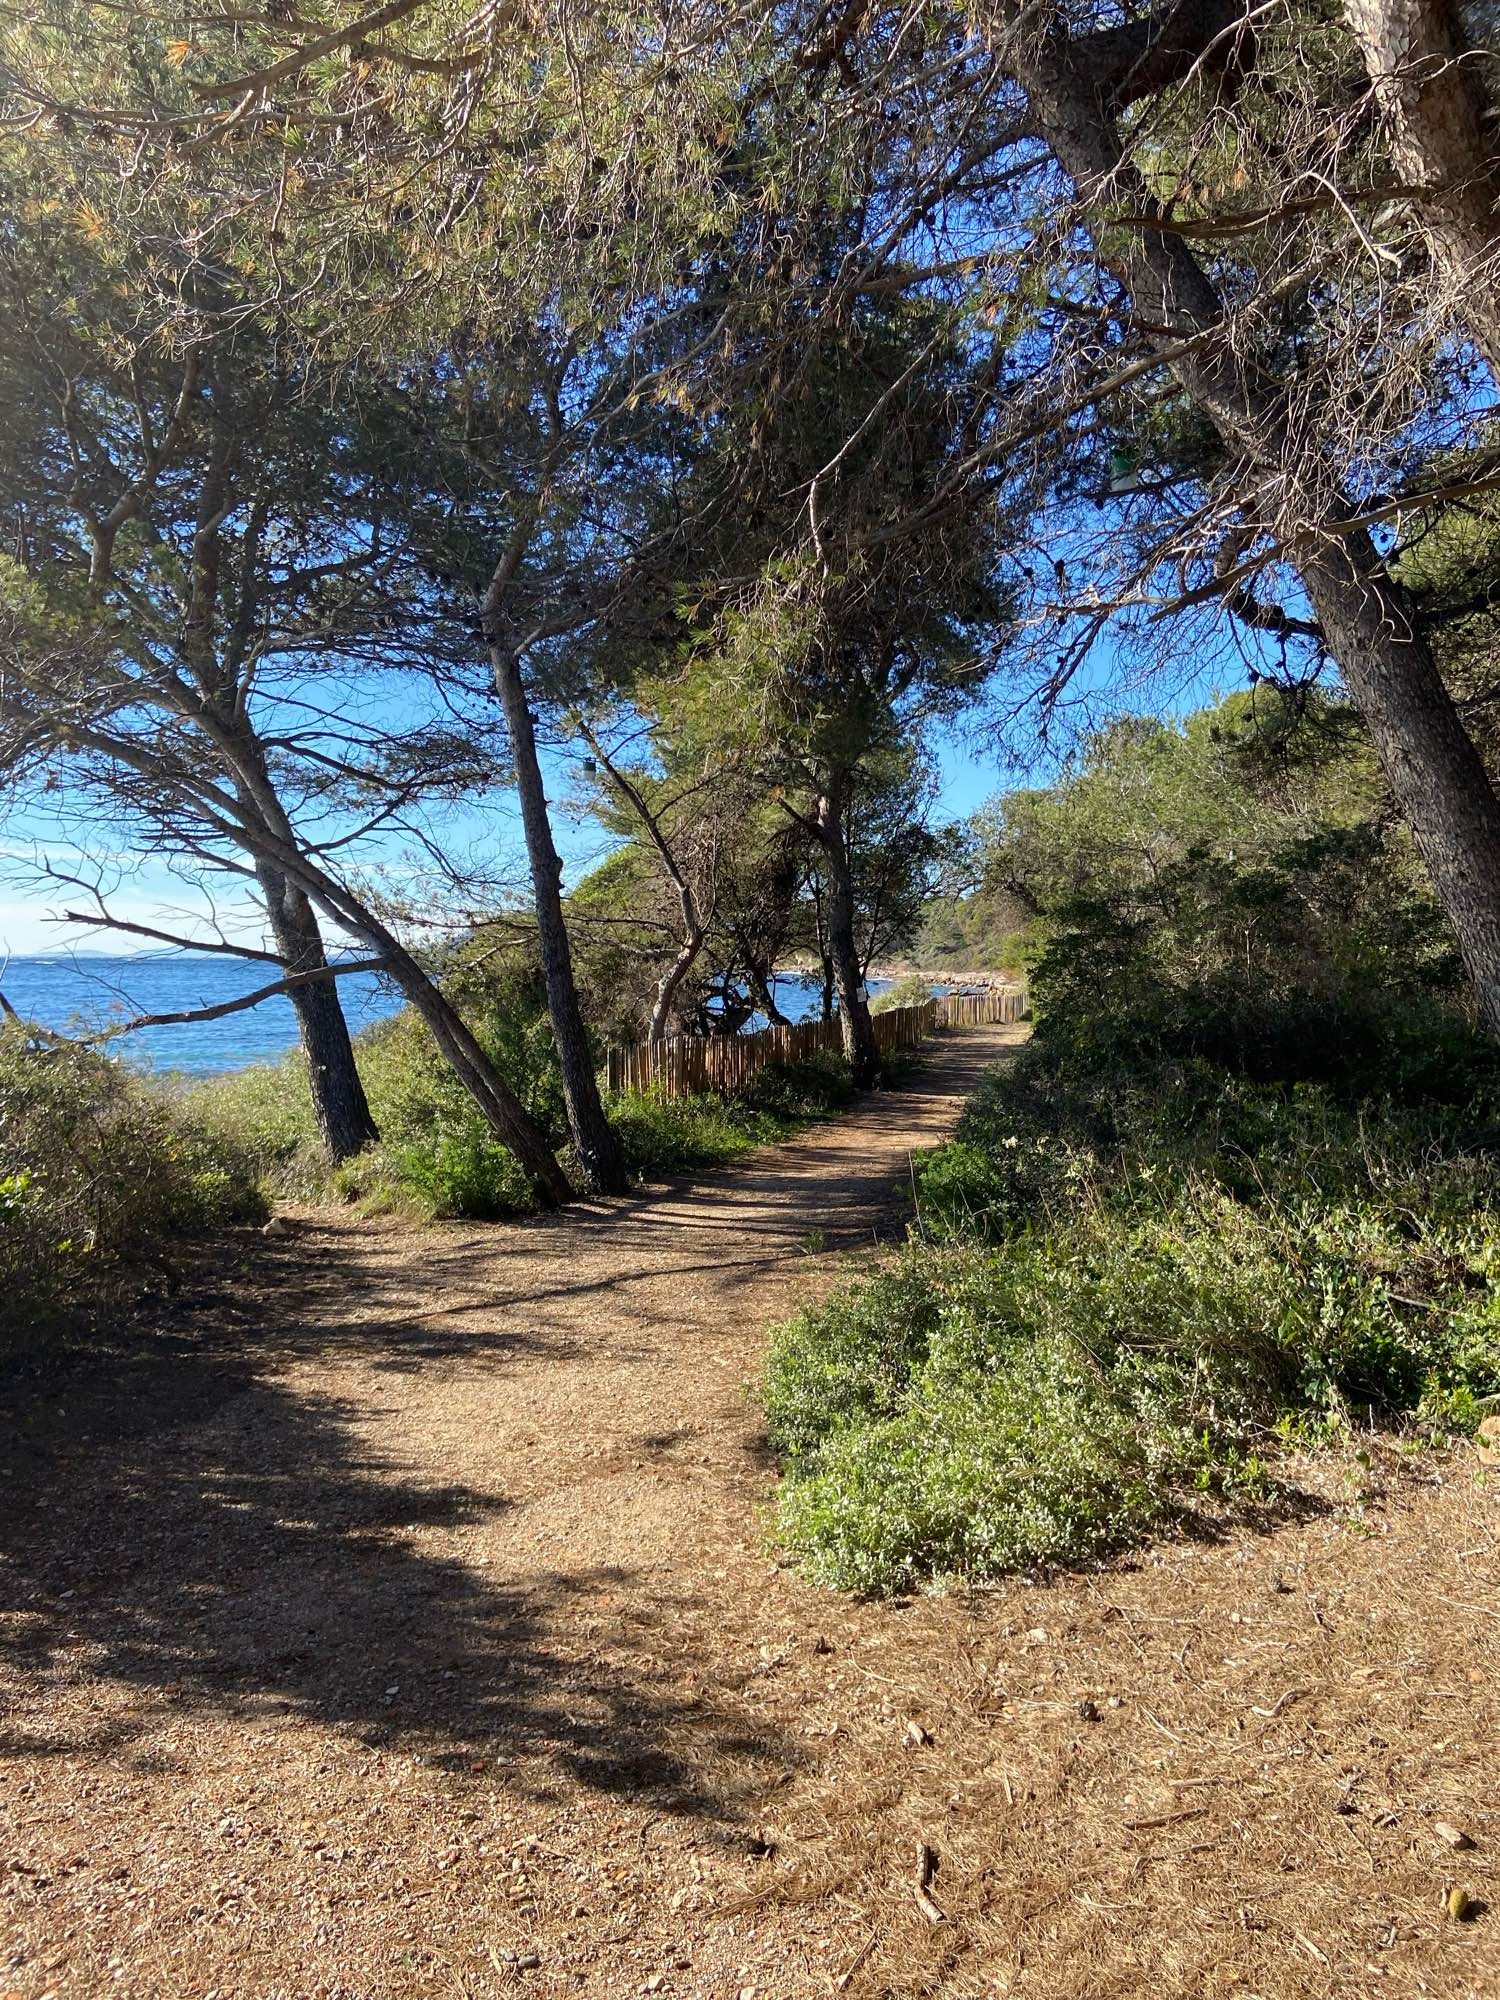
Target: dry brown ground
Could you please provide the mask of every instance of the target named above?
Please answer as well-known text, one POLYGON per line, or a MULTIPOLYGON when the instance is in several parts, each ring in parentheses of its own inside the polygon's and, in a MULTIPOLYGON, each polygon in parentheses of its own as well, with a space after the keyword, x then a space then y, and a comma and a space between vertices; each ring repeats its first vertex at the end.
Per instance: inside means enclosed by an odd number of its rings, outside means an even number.
POLYGON ((308 1215, 288 1239, 239 1241, 151 1328, 96 1359, 12 1376, 0 1425, 0 1573, 6 1609, 0 1819, 0 1987, 32 2000, 480 2000, 514 1994, 1087 1996, 1495 1994, 1500 1915, 1444 1916, 1450 1885, 1496 1901, 1497 1502, 1462 1459, 1440 1476, 1379 1446, 1371 1466, 1334 1465, 1277 1519, 1172 1541, 1105 1573, 895 1606, 858 1605, 813 1590, 768 1557, 760 1519, 773 1479, 747 1386, 770 1318, 839 1268, 839 1250, 900 1229, 907 1147, 937 1138, 1007 1030, 948 1041, 912 1088, 713 1180, 515 1227, 410 1229, 308 1215), (938 1860, 925 1915, 913 1888, 922 1845, 938 1860), (1478 1843, 1452 1852, 1439 1820, 1478 1843))

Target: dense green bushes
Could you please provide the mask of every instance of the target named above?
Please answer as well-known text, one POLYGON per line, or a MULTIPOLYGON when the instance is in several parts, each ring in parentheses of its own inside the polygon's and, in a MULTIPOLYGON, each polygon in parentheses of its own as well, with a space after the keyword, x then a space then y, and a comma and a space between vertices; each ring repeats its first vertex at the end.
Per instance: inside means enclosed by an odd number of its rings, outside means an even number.
POLYGON ((76 1044, 33 1036, 23 1025, 0 1023, 0 1326, 18 1327, 160 1261, 178 1239, 227 1223, 265 1214, 248 1160, 180 1105, 171 1102, 112 1061, 76 1044))
MULTIPOLYGON (((1234 1501, 1264 1488, 1281 1447, 1336 1436, 1372 1418, 1437 1435, 1470 1427, 1500 1386, 1500 1052, 1444 1004, 1451 973, 1404 854, 1370 847, 1354 881, 1349 842, 1309 812, 1296 868, 1278 834, 1238 813, 1229 772, 1214 810, 1232 831, 1215 841, 1198 797, 1176 800, 1194 822, 1176 843, 1168 835, 1184 758, 1131 730, 1102 762, 1104 778, 1129 778, 1110 799, 1032 795, 1025 859, 1038 894, 1032 986, 1038 1039, 971 1102, 956 1137, 919 1170, 919 1235, 896 1266, 800 1315, 775 1336, 766 1383, 771 1434, 787 1465, 779 1515, 786 1542, 818 1579, 872 1592, 1097 1556, 1134 1539, 1196 1491, 1234 1501)), ((1260 769, 1243 742, 1214 743, 1213 754, 1260 769)))
POLYGON ((1341 1102, 1328 1088, 1255 1085, 1196 1064, 1135 1088, 1073 1087, 1053 1056, 1039 1049, 990 1081, 969 1110, 956 1141, 927 1160, 918 1183, 925 1240, 912 1245, 896 1268, 801 1315, 776 1336, 767 1383, 772 1436, 789 1463, 781 1519, 788 1541, 820 1579, 862 1589, 904 1588, 926 1579, 1091 1557, 1133 1538, 1190 1487, 1232 1493, 1260 1482, 1268 1443, 1407 1414, 1434 1431, 1467 1427, 1500 1385, 1500 1212, 1486 1111, 1341 1102))
POLYGON ((1264 1073, 1297 1044, 1292 1017, 1306 1008, 1343 1010, 1361 992, 1391 1000, 1457 996, 1462 982, 1452 939, 1404 827, 1389 806, 1366 738, 1352 710, 1307 688, 1290 695, 1263 686, 1171 725, 1140 718, 1123 719, 1090 739, 1055 786, 1012 794, 982 817, 982 859, 989 894, 1012 898, 1029 913, 1020 939, 1028 964, 1050 952, 1054 1004, 1076 1036, 1092 1021, 1113 1047, 1136 1005, 1190 1025, 1194 1012, 1228 999, 1270 1037, 1264 1073))

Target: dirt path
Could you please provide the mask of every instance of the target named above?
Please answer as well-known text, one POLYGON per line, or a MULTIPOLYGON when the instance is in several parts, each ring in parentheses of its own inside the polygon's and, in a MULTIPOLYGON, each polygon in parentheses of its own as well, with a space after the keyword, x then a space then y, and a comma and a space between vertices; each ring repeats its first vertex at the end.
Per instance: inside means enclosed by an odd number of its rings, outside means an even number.
POLYGON ((976 1030, 943 1044, 915 1086, 714 1179, 525 1225, 405 1230, 321 1215, 239 1247, 156 1332, 97 1365, 15 1379, 0 1417, 0 1578, 6 1610, 0 1780, 0 1987, 32 2000, 484 2000, 499 1994, 828 1995, 1479 1993, 1494 1990, 1496 1918, 1456 1924, 1439 1907, 1451 1881, 1494 1895, 1497 1507, 1465 1464, 1446 1485, 1390 1467, 1344 1468, 1259 1532, 1170 1545, 1105 1575, 898 1607, 857 1606, 810 1589, 769 1559, 758 1520, 773 1483, 747 1384, 776 1313, 837 1275, 843 1253, 901 1231, 909 1147, 935 1141, 1014 1030, 976 1030), (918 1843, 938 1855, 932 1923, 912 1890, 918 1843), (1452 1853, 1439 1818, 1479 1843, 1452 1853))

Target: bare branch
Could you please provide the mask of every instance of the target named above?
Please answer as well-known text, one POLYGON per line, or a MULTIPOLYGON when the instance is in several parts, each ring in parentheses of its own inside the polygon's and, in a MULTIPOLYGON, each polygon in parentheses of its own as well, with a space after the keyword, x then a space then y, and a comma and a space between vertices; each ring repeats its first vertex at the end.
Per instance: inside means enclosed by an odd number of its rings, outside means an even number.
POLYGON ((291 993, 314 982, 325 981, 353 974, 388 970, 389 962, 383 957, 336 963, 289 975, 238 998, 191 1010, 141 1015, 80 1039, 89 1043, 103 1042, 148 1028, 210 1021, 252 1008, 270 998, 291 993))

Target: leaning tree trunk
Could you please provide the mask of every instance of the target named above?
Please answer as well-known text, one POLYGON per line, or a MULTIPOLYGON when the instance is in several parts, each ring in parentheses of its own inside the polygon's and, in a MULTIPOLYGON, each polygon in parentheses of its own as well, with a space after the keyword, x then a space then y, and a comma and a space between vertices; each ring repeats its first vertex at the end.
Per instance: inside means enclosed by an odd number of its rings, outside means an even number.
MULTIPOLYGON (((230 801, 214 782, 167 778, 166 787, 247 854, 257 867, 265 863, 280 871, 334 921, 370 946, 431 1033, 496 1137, 512 1151, 544 1205, 560 1205, 572 1199, 572 1189, 545 1136, 504 1080, 455 1009, 396 936, 361 901, 302 850, 258 757, 226 729, 212 735, 235 774, 238 796, 230 801)), ((81 727, 70 731, 71 742, 104 752, 158 785, 164 782, 160 765, 126 739, 81 727)))
POLYGON ((393 933, 336 883, 315 871, 319 879, 307 883, 310 891, 343 923, 384 959, 391 976, 426 1027, 493 1132, 514 1155, 545 1205, 565 1205, 572 1197, 572 1188, 544 1135, 506 1083, 460 1014, 393 933))
POLYGON ((673 858, 657 825, 649 828, 654 836, 663 865, 676 890, 684 933, 673 961, 659 981, 648 1028, 648 1040, 654 1044, 665 1038, 677 992, 700 954, 707 936, 707 925, 692 886, 673 858))
POLYGON ((880 1081, 881 1063, 865 991, 854 925, 854 892, 847 844, 836 802, 826 797, 818 802, 816 817, 820 845, 824 860, 824 918, 827 953, 838 994, 842 1042, 855 1086, 861 1090, 875 1088, 880 1081))
POLYGON ((393 932, 344 887, 302 852, 270 786, 257 784, 252 771, 250 788, 261 811, 257 817, 246 813, 238 823, 237 836, 257 862, 277 868, 335 921, 366 943, 384 962, 389 974, 424 1024, 496 1137, 513 1153, 544 1205, 565 1205, 572 1197, 572 1188, 545 1136, 507 1084, 456 1009, 393 932))
POLYGON ((509 733, 533 889, 544 980, 550 1020, 559 1057, 568 1122, 585 1186, 593 1193, 621 1192, 627 1184, 623 1157, 604 1110, 576 988, 561 895, 561 862, 554 844, 533 721, 517 658, 501 647, 491 650, 493 677, 509 733))
POLYGON ((1452 0, 1345 0, 1346 19, 1363 55, 1397 173, 1404 184, 1424 191, 1413 205, 1439 275, 1451 291, 1454 313, 1466 322, 1493 371, 1500 380, 1500 212, 1500 169, 1493 142, 1493 110, 1487 98, 1483 72, 1489 58, 1475 47, 1452 0))
POLYGON ((1481 1010, 1492 1031, 1500 1035, 1500 813, 1493 786, 1425 641, 1415 632, 1404 593, 1394 587, 1368 535, 1361 531, 1317 549, 1302 565, 1303 579, 1326 637, 1373 740, 1391 791, 1408 821, 1438 897, 1450 919, 1481 1010))
MULTIPOLYGON (((1174 352, 1171 367, 1184 390, 1247 463, 1247 477, 1279 497, 1277 524, 1297 533, 1300 573, 1327 643, 1372 737, 1393 796, 1407 820, 1452 927, 1486 1024, 1500 1036, 1500 805, 1402 590, 1391 578, 1366 530, 1350 527, 1348 504, 1326 477, 1330 441, 1301 427, 1273 380, 1229 338, 1222 301, 1206 270, 1181 237, 1148 227, 1131 233, 1110 267, 1128 288, 1146 340, 1174 352), (1210 336, 1183 352, 1186 338, 1210 336)), ((1090 84, 1087 56, 1059 36, 1036 43, 1036 52, 1016 67, 1048 143, 1092 213, 1129 212, 1158 223, 1162 212, 1121 146, 1111 100, 1090 84)))
POLYGON ((659 980, 648 1026, 647 1039, 651 1044, 665 1040, 676 995, 702 948, 705 934, 703 928, 694 928, 685 936, 671 964, 659 980))
MULTIPOLYGON (((315 1117, 327 1156, 336 1164, 351 1158, 379 1137, 356 1064, 347 1022, 333 978, 310 980, 293 988, 290 996, 297 1018, 315 1117)), ((316 915, 305 893, 274 866, 262 861, 256 870, 278 956, 289 973, 308 973, 325 966, 327 961, 316 915)))
POLYGON ((736 934, 736 941, 739 945, 744 960, 749 991, 759 1011, 765 1014, 770 1026, 791 1026, 791 1021, 777 1003, 768 967, 757 959, 742 937, 736 934))

